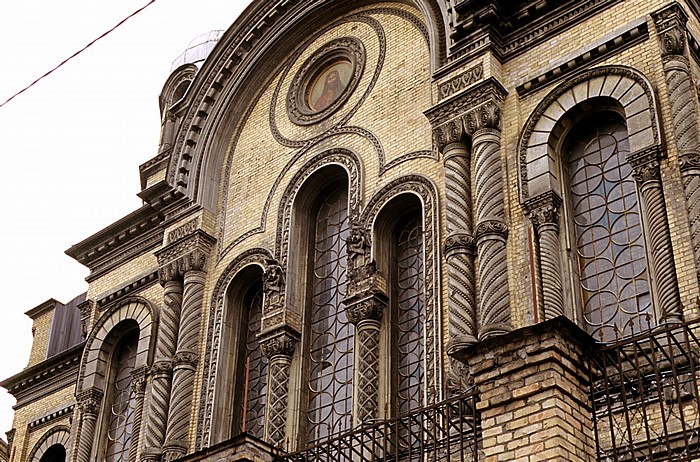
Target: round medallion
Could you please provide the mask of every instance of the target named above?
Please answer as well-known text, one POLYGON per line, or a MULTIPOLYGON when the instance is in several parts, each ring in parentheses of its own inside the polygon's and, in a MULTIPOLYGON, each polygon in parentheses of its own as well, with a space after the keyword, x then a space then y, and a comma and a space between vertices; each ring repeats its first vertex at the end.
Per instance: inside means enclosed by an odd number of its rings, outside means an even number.
POLYGON ((327 43, 318 49, 300 68, 291 83, 287 97, 287 110, 290 120, 298 125, 309 125, 319 122, 333 113, 349 98, 361 78, 365 62, 365 52, 362 43, 357 39, 350 37, 343 37, 327 43))

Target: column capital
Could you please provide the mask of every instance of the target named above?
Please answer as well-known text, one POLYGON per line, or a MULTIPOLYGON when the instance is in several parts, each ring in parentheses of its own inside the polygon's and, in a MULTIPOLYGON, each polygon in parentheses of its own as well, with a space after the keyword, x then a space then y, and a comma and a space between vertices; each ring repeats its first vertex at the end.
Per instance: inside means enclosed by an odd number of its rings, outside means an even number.
POLYGON ((131 377, 132 378, 131 385, 131 389, 137 394, 141 394, 145 393, 146 386, 149 369, 147 366, 142 366, 131 371, 131 377))
POLYGON ((686 24, 688 20, 688 15, 678 3, 674 2, 669 5, 651 14, 657 29, 661 46, 662 57, 673 56, 685 56, 686 48, 686 24))
POLYGON ((527 215, 534 225, 537 231, 543 226, 550 225, 558 225, 559 221, 559 215, 562 199, 553 190, 527 200, 523 205, 527 215))
POLYGON ((445 257, 449 259, 452 255, 460 253, 473 253, 476 245, 476 240, 472 234, 464 231, 455 231, 457 232, 450 233, 445 240, 444 249, 445 257))
POLYGON ((633 170, 633 176, 640 186, 641 185, 649 181, 655 181, 660 180, 660 172, 659 165, 660 149, 656 146, 628 155, 626 159, 632 168, 633 170))
POLYGON ((459 117, 463 117, 469 112, 475 109, 485 103, 490 101, 496 104, 500 107, 507 93, 507 91, 499 81, 493 77, 489 77, 480 83, 467 90, 442 101, 435 106, 424 112, 434 129, 459 117))
POLYGON ((162 284, 168 281, 178 279, 185 276, 183 275, 190 271, 206 271, 210 253, 216 240, 211 236, 200 229, 196 229, 195 231, 172 242, 163 248, 155 252, 159 265, 159 274, 162 284))
POLYGON ((97 416, 99 412, 104 394, 103 391, 96 388, 92 388, 79 392, 76 396, 77 405, 83 415, 88 415, 97 416))
POLYGON ((300 338, 300 334, 295 330, 288 326, 282 326, 265 332, 261 332, 258 336, 260 346, 264 355, 269 359, 271 359, 276 356, 280 356, 291 357, 300 338))
POLYGON ((494 100, 489 100, 478 107, 468 112, 464 118, 464 123, 466 131, 472 136, 479 131, 486 129, 500 131, 501 127, 501 113, 502 101, 494 100))

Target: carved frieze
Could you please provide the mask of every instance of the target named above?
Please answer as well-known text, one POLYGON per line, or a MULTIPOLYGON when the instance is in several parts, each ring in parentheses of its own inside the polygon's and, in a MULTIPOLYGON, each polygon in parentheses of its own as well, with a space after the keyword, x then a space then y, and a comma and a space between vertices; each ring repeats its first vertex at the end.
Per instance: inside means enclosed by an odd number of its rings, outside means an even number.
POLYGON ((466 88, 482 79, 484 71, 482 62, 479 64, 452 78, 439 86, 439 96, 441 100, 446 98, 466 88))
POLYGON ((688 17, 681 7, 678 3, 673 3, 665 8, 652 14, 659 36, 661 43, 662 56, 685 55, 686 45, 686 25, 688 17))
POLYGON ((447 259, 455 253, 474 252, 476 240, 473 235, 466 233, 461 233, 457 232, 451 234, 445 239, 444 248, 444 252, 447 259))
POLYGON ((494 103, 499 106, 501 106, 507 92, 500 82, 491 77, 477 84, 469 90, 442 101, 438 104, 424 113, 433 127, 437 127, 453 119, 458 116, 462 116, 481 105, 490 102, 494 103))
POLYGON ((215 241, 215 239, 200 229, 168 245, 155 253, 159 264, 159 276, 162 284, 170 280, 173 280, 183 276, 187 271, 202 271, 206 270, 210 253, 215 241))
POLYGON ((91 388, 81 392, 76 395, 76 399, 78 407, 83 415, 90 415, 95 416, 99 413, 104 393, 100 390, 95 388, 91 388))

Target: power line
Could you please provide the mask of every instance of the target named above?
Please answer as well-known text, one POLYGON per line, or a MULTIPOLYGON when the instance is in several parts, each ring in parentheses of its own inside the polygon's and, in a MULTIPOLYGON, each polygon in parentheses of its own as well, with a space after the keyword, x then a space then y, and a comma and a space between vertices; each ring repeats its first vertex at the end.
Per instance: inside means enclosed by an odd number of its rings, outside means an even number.
POLYGON ((147 4, 135 11, 115 25, 115 26, 105 32, 90 42, 81 49, 70 56, 53 68, 19 91, 14 94, 0 105, 1 108, 15 98, 26 91, 64 65, 68 62, 76 57, 98 41, 114 31, 128 20, 147 8, 149 6, 157 0, 150 0, 147 4))

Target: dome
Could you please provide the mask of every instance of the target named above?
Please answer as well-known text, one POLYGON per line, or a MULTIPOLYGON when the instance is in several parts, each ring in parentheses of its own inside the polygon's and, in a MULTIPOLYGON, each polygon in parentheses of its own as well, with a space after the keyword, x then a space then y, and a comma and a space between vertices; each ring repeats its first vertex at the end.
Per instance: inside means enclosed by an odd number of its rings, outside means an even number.
POLYGON ((171 72, 183 65, 188 64, 196 64, 199 66, 203 62, 214 47, 224 32, 223 30, 214 30, 196 37, 191 41, 186 49, 178 58, 174 60, 171 66, 171 72))

